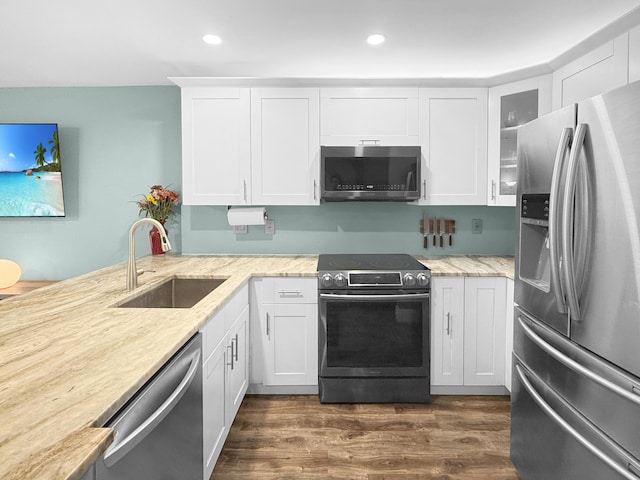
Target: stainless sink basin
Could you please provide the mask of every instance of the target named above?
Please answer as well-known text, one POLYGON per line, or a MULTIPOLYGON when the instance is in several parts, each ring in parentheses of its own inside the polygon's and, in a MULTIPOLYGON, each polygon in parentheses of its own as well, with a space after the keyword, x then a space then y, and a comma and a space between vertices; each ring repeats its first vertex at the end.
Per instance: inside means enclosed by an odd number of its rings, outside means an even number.
POLYGON ((193 306, 203 298, 222 284, 226 279, 214 278, 183 278, 173 277, 159 285, 132 299, 118 305, 119 308, 189 308, 193 306))

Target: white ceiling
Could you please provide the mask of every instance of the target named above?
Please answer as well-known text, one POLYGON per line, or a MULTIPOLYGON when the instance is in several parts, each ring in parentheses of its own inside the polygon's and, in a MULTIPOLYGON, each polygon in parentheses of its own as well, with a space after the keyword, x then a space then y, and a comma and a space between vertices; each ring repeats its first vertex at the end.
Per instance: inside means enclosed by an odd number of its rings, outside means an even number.
POLYGON ((189 76, 383 78, 487 78, 548 63, 591 35, 640 6, 639 0, 224 0, 0 0, 0 46, 0 87, 31 86, 170 85, 168 77, 189 76), (364 38, 373 32, 387 35, 387 43, 377 47, 367 45, 364 38), (222 45, 205 45, 200 38, 207 32, 222 36, 222 45))

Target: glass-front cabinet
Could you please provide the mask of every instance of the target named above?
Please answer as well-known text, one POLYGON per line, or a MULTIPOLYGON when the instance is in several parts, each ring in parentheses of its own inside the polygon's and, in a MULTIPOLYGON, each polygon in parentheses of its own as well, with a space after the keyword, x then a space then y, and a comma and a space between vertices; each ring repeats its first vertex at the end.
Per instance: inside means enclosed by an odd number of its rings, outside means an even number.
POLYGON ((546 75, 530 79, 500 86, 489 89, 489 112, 488 167, 487 204, 495 206, 516 206, 516 170, 518 131, 520 126, 551 111, 551 97, 552 75, 546 75))

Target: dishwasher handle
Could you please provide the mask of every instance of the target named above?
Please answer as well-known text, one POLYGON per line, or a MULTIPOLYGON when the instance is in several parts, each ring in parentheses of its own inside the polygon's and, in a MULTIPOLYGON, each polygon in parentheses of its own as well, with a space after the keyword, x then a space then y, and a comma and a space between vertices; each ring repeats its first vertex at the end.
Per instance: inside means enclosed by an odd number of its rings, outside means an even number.
POLYGON ((158 426, 180 401, 192 383, 198 370, 200 359, 200 351, 199 349, 192 354, 188 371, 175 389, 157 409, 126 437, 121 440, 116 440, 109 446, 104 455, 104 463, 108 468, 114 465, 125 456, 157 426, 158 426))

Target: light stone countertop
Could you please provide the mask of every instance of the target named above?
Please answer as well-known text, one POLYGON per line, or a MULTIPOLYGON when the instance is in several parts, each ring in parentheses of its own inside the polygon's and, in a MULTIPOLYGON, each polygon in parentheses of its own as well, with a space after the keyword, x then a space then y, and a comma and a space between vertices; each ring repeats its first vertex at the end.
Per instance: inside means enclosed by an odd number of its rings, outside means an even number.
MULTIPOLYGON (((139 258, 137 266, 148 271, 139 278, 139 288, 134 292, 125 291, 126 264, 120 264, 47 286, 19 296, 0 301, 0 479, 78 479, 103 452, 112 440, 112 431, 102 426, 233 294, 253 276, 316 276, 317 256, 164 256, 139 258), (227 278, 223 284, 190 309, 119 309, 112 306, 142 293, 170 276, 227 278)), ((508 257, 417 257, 431 268, 433 275, 481 275, 513 277, 513 259, 508 257)))
POLYGON ((514 258, 505 256, 445 256, 443 257, 417 257, 422 263, 430 268, 433 276, 503 276, 514 280, 514 258))

